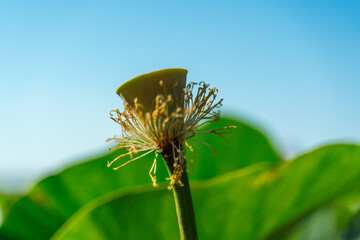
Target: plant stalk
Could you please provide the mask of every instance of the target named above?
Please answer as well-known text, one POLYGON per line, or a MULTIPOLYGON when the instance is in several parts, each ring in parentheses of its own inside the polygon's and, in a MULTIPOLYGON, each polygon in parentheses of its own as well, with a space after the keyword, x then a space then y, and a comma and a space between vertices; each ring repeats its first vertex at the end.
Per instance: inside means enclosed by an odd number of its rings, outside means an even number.
MULTIPOLYGON (((191 196, 191 192, 187 173, 185 168, 181 178, 182 186, 175 184, 172 189, 174 197, 177 214, 180 232, 181 240, 198 240, 195 219, 195 217, 192 200, 191 196)), ((170 157, 166 158, 165 155, 164 158, 169 174, 172 175, 174 169, 173 164, 174 160, 170 157)), ((172 154, 169 155, 172 156, 172 154)))

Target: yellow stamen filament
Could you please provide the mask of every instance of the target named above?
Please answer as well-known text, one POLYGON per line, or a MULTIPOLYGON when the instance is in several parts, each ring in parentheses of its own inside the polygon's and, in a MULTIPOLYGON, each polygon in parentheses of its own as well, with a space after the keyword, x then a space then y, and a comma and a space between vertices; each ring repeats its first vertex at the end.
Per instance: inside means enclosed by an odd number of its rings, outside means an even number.
POLYGON ((129 163, 134 161, 150 153, 154 151, 155 150, 151 150, 146 153, 142 155, 130 160, 123 164, 117 167, 113 168, 113 170, 116 170, 128 164, 129 163))
POLYGON ((157 159, 158 154, 159 153, 155 152, 155 158, 152 166, 149 172, 149 174, 153 183, 154 188, 155 187, 159 187, 157 183, 156 176, 157 159), (152 170, 153 172, 154 175, 152 175, 152 170))
POLYGON ((213 155, 209 155, 212 157, 216 157, 217 153, 214 147, 211 145, 196 139, 189 139, 189 140, 198 142, 207 146, 210 147, 213 152, 213 155))
MULTIPOLYGON (((209 88, 209 84, 201 82, 199 84, 193 83, 188 84, 184 91, 184 105, 180 106, 178 96, 167 95, 166 90, 165 83, 161 81, 158 83, 163 86, 163 94, 159 93, 154 100, 151 111, 147 112, 143 112, 143 106, 139 103, 137 98, 134 99, 134 107, 132 108, 124 101, 124 111, 120 112, 118 109, 110 111, 110 118, 119 124, 122 129, 121 139, 116 137, 107 139, 107 141, 115 141, 116 146, 109 149, 127 149, 128 152, 117 157, 112 161, 107 163, 109 168, 116 161, 128 155, 132 158, 133 155, 146 150, 148 152, 128 161, 121 165, 113 169, 116 170, 154 151, 155 151, 155 158, 149 174, 154 186, 157 186, 156 172, 157 158, 158 154, 163 152, 163 147, 167 145, 171 146, 174 160, 174 168, 173 172, 168 179, 170 182, 169 188, 171 189, 174 184, 182 185, 181 181, 181 177, 187 163, 184 146, 188 148, 195 154, 193 147, 189 144, 187 140, 197 141, 210 147, 216 155, 214 147, 209 144, 193 139, 194 136, 202 134, 215 134, 221 136, 230 132, 233 126, 220 128, 213 130, 201 130, 200 127, 206 124, 219 120, 219 112, 214 112, 215 109, 222 106, 222 99, 216 101, 218 90, 215 88, 209 88), (195 85, 197 86, 196 95, 193 95, 195 85)), ((192 169, 192 159, 190 163, 192 169)))

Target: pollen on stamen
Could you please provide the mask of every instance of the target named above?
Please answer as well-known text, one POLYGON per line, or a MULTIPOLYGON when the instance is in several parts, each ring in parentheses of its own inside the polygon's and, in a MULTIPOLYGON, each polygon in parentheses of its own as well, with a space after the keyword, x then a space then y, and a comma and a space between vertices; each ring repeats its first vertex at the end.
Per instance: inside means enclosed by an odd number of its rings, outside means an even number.
POLYGON ((110 118, 121 126, 122 130, 122 138, 109 138, 105 141, 115 141, 116 146, 109 149, 127 149, 127 153, 122 154, 107 164, 109 167, 124 157, 130 154, 130 160, 112 169, 116 170, 155 151, 155 158, 149 173, 152 182, 155 187, 158 186, 156 175, 157 158, 158 154, 164 155, 164 148, 168 143, 172 149, 173 157, 173 170, 167 180, 169 180, 169 190, 175 185, 182 186, 181 178, 186 168, 186 164, 189 163, 192 170, 192 162, 194 158, 195 151, 188 141, 191 140, 199 142, 209 147, 216 154, 215 148, 209 144, 193 139, 194 136, 202 134, 214 134, 223 137, 223 134, 231 133, 232 126, 211 130, 202 130, 199 128, 206 124, 219 120, 219 113, 214 110, 222 106, 222 99, 216 102, 217 88, 209 88, 209 84, 202 82, 198 83, 189 83, 183 91, 183 106, 178 105, 178 96, 174 96, 166 93, 166 83, 162 80, 158 83, 164 88, 163 93, 157 94, 154 100, 150 111, 145 112, 142 105, 138 102, 138 98, 135 98, 132 107, 124 100, 124 111, 114 110, 110 112, 110 118), (193 153, 192 161, 188 161, 185 154, 185 146, 193 153), (140 152, 146 152, 143 154, 134 158, 132 156, 140 152), (197 87, 196 95, 192 94, 196 85, 197 87), (174 109, 172 113, 168 111, 174 109))

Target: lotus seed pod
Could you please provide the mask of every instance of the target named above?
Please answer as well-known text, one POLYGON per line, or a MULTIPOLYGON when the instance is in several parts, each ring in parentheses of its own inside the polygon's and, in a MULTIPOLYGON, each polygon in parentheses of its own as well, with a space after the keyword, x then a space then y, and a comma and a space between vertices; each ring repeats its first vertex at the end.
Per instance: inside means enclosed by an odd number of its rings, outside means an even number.
MULTIPOLYGON (((118 109, 110 111, 110 118, 120 125, 122 129, 121 137, 108 138, 106 141, 116 141, 116 146, 109 149, 127 149, 127 152, 120 155, 107 164, 108 168, 129 155, 131 159, 112 168, 116 170, 149 154, 155 151, 155 158, 149 172, 151 178, 154 186, 157 186, 156 169, 157 163, 157 156, 161 154, 168 167, 170 184, 169 189, 176 185, 182 186, 182 177, 186 169, 186 164, 192 162, 187 161, 185 150, 186 145, 191 151, 195 151, 189 142, 195 136, 201 134, 215 134, 221 136, 224 134, 229 133, 234 126, 229 126, 211 130, 204 130, 200 127, 208 123, 217 121, 219 118, 219 111, 214 110, 221 107, 222 99, 216 100, 218 90, 215 87, 211 88, 204 82, 186 84, 187 69, 173 68, 156 71, 141 75, 130 80, 119 87, 116 92, 124 101, 124 109, 121 113, 118 109)), ((210 147, 215 152, 214 147, 206 143, 200 142, 210 147)))
POLYGON ((156 97, 161 94, 165 97, 171 96, 171 97, 175 103, 169 110, 170 113, 176 110, 177 107, 181 107, 183 110, 184 100, 183 98, 184 94, 184 89, 186 86, 186 76, 188 71, 186 69, 176 68, 171 68, 169 69, 165 69, 148 73, 138 76, 126 82, 119 87, 116 92, 124 101, 128 103, 131 108, 135 109, 135 105, 134 100, 136 99, 138 104, 140 104, 143 112, 151 112, 153 107, 153 103, 156 97))

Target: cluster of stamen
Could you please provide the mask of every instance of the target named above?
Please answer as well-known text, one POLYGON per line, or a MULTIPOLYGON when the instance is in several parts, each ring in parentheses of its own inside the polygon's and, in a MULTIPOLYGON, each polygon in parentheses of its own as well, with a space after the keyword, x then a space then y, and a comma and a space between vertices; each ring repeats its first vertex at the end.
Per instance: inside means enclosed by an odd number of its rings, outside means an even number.
MULTIPOLYGON (((208 123, 219 120, 219 112, 213 111, 217 108, 221 107, 222 99, 217 102, 216 98, 218 90, 215 88, 209 88, 209 84, 202 82, 198 84, 190 82, 184 90, 183 102, 179 101, 176 96, 168 95, 159 93, 154 100, 152 108, 150 112, 144 112, 143 108, 136 98, 132 108, 124 100, 124 111, 114 110, 110 111, 111 119, 118 123, 122 128, 122 138, 113 137, 106 140, 107 141, 113 140, 117 145, 109 150, 122 148, 127 150, 128 152, 117 157, 112 161, 108 163, 108 167, 121 158, 130 155, 131 159, 112 169, 116 170, 152 152, 155 152, 155 158, 149 173, 154 186, 157 186, 156 171, 158 153, 162 155, 167 164, 172 164, 172 172, 169 178, 170 182, 169 189, 171 189, 175 184, 182 185, 181 178, 183 172, 186 168, 187 163, 191 164, 192 161, 188 162, 186 156, 184 145, 192 152, 193 148, 189 143, 190 140, 199 142, 208 146, 216 153, 213 146, 192 138, 197 135, 210 133, 219 135, 223 137, 222 134, 229 133, 233 126, 207 131, 201 130, 200 127, 208 123), (192 94, 196 85, 197 91, 196 95, 192 94), (133 158, 134 154, 143 153, 139 156, 133 158)), ((161 85, 165 84, 160 80, 161 85)))

